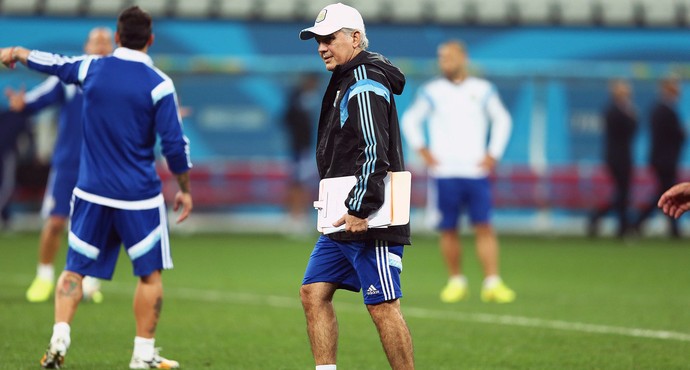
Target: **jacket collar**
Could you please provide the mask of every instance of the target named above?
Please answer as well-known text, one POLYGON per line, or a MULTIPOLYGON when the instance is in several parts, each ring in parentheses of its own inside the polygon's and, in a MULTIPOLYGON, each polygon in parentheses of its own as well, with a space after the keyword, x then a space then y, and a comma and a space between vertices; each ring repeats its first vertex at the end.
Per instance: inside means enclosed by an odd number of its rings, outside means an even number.
POLYGON ((139 51, 123 47, 117 47, 113 53, 113 56, 117 58, 129 61, 140 62, 145 64, 149 66, 153 66, 152 59, 146 53, 139 51))

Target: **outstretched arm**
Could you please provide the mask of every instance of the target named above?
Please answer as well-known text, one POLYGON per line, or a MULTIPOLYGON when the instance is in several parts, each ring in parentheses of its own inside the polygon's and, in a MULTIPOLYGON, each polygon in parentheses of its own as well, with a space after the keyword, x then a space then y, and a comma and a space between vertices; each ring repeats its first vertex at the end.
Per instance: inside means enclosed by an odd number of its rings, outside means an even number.
POLYGON ((684 213, 690 209, 690 182, 684 182, 676 185, 667 190, 660 198, 658 202, 658 207, 662 209, 664 213, 677 219, 684 213))
POLYGON ((27 49, 20 47, 8 47, 0 49, 0 61, 6 66, 10 68, 14 68, 15 63, 18 61, 26 65, 30 51, 27 49))

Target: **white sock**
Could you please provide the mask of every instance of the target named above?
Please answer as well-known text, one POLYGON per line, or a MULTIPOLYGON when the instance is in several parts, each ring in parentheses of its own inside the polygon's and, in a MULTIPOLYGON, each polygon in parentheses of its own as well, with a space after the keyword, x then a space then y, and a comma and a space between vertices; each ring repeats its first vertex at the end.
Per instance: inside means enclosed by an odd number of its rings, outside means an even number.
POLYGON ((316 370, 336 370, 336 365, 334 364, 330 364, 328 365, 318 365, 316 366, 316 370))
POLYGON ((54 281, 54 268, 52 264, 45 264, 39 263, 37 269, 37 277, 41 278, 41 279, 50 281, 54 281))
POLYGON ((485 278, 483 283, 483 287, 489 289, 490 289, 496 286, 500 283, 501 283, 501 278, 497 275, 490 275, 485 278))
POLYGON ((58 339, 62 339, 66 346, 69 347, 71 340, 70 336, 71 330, 70 325, 65 322, 59 322, 53 325, 53 333, 51 339, 51 344, 55 343, 58 339))
POLYGON ((154 355, 154 350, 155 338, 146 338, 135 336, 134 343, 134 356, 141 359, 147 360, 151 360, 154 355))
POLYGON ((465 286, 467 285, 467 278, 463 275, 454 275, 449 278, 449 283, 453 283, 465 286))

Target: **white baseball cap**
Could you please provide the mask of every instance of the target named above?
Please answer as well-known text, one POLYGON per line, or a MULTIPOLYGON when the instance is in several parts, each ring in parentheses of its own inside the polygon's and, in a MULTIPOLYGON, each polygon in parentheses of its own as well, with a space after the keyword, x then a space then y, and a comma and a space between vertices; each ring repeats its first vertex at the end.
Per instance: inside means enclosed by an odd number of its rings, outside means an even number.
POLYGON ((327 5, 321 10, 316 19, 313 27, 307 28, 301 31, 299 35, 301 40, 307 40, 317 36, 324 36, 332 34, 343 28, 350 28, 365 31, 364 22, 360 13, 355 8, 339 3, 327 5))

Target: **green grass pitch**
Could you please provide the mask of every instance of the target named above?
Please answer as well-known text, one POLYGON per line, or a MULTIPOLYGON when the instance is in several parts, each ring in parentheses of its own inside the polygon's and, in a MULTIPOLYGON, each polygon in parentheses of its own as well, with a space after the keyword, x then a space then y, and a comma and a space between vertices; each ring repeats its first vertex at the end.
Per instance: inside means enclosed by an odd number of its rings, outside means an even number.
MULTIPOLYGON (((465 266, 471 289, 469 300, 456 304, 442 304, 437 297, 446 277, 433 235, 416 237, 414 246, 405 249, 402 306, 413 336, 417 369, 690 369, 690 242, 646 238, 628 244, 612 239, 590 239, 571 237, 501 236, 503 280, 518 292, 517 302, 507 305, 485 304, 479 298, 481 275, 471 237, 463 238, 466 250, 465 266)), ((276 235, 201 234, 172 236, 175 270, 164 273, 165 301, 157 335, 157 346, 163 347, 162 355, 178 360, 184 369, 314 369, 298 294, 301 278, 315 237, 300 241, 276 235)), ((34 274, 38 234, 4 234, 0 240, 0 369, 35 369, 52 333, 53 303, 28 304, 23 296, 34 274)), ((131 302, 135 281, 128 261, 122 253, 113 281, 103 283, 104 303, 81 305, 72 326, 72 345, 66 360, 66 369, 126 369, 131 353, 134 330, 131 302)), ((340 331, 338 363, 340 369, 382 369, 389 368, 360 293, 338 291, 335 301, 340 331)), ((64 262, 64 247, 57 258, 64 262)))

